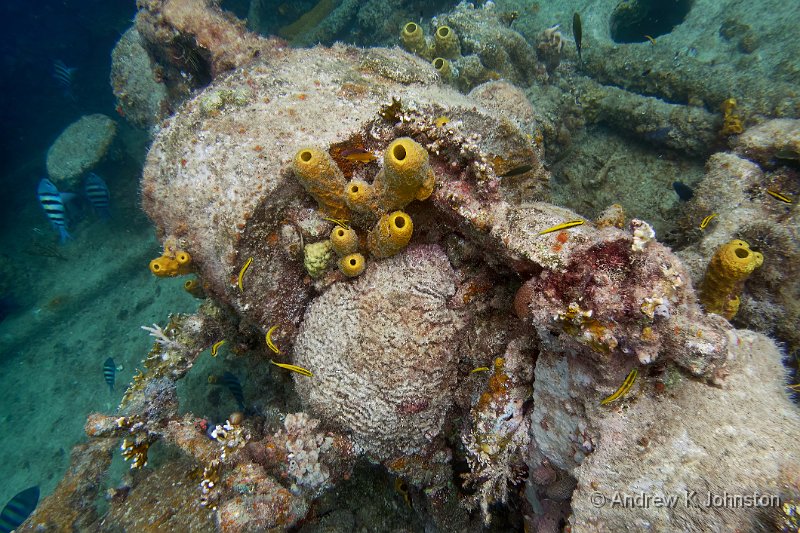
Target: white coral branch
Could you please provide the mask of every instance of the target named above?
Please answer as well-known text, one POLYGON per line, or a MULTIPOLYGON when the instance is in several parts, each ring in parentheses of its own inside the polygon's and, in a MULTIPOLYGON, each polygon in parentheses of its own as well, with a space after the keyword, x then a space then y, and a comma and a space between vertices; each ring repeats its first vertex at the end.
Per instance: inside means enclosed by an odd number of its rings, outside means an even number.
POLYGON ((185 349, 184 345, 177 341, 168 337, 165 331, 161 327, 154 323, 153 327, 145 326, 141 326, 142 329, 148 332, 150 336, 152 336, 159 345, 166 350, 176 350, 181 351, 185 349))

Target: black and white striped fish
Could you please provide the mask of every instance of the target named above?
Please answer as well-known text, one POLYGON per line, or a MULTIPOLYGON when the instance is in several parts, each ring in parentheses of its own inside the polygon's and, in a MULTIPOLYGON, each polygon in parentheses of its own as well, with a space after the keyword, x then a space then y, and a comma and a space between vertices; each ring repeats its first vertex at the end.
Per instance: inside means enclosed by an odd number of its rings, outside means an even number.
POLYGON ((40 203, 50 221, 55 229, 59 231, 60 239, 62 243, 71 238, 66 228, 67 220, 65 202, 72 193, 60 193, 55 185, 49 179, 45 178, 39 182, 37 194, 40 203))
POLYGON ((15 495, 6 505, 0 514, 0 533, 8 533, 14 530, 19 526, 27 519, 37 506, 40 494, 39 487, 35 486, 24 490, 15 495))
POLYGON ((245 410, 244 401, 244 396, 241 384, 238 378, 233 374, 227 371, 223 375, 221 382, 230 390, 241 410, 245 410))
POLYGON ((75 100, 75 96, 73 90, 74 74, 77 69, 76 67, 69 67, 60 60, 55 60, 53 64, 53 78, 62 90, 65 97, 71 100, 75 100))
POLYGON ((104 180, 99 176, 90 172, 85 179, 84 188, 84 194, 93 207, 96 213, 102 218, 107 219, 111 217, 110 208, 110 197, 109 190, 104 180))
POLYGON ((116 365, 113 359, 109 357, 105 361, 103 367, 103 372, 105 380, 108 385, 111 392, 113 392, 114 388, 115 381, 116 365))

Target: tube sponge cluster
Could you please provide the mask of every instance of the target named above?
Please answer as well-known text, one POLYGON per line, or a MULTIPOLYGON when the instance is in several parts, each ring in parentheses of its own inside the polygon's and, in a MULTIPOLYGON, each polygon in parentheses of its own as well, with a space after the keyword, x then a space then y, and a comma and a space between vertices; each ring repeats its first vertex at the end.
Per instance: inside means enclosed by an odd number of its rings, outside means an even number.
POLYGON ((165 249, 164 253, 159 257, 150 262, 149 267, 152 273, 159 277, 172 277, 189 274, 193 271, 191 255, 187 252, 181 250, 173 251, 165 249))
MULTIPOLYGON (((321 211, 330 216, 348 220, 353 213, 362 219, 378 221, 366 239, 367 250, 376 258, 385 258, 396 254, 407 246, 413 233, 413 223, 409 215, 401 210, 413 200, 425 200, 432 194, 435 183, 435 175, 429 163, 429 156, 424 147, 409 137, 404 137, 393 140, 384 151, 384 165, 371 183, 356 179, 346 182, 341 171, 328 153, 322 149, 310 147, 301 148, 294 157, 292 169, 304 188, 317 202, 321 211)), ((365 258, 359 251, 362 242, 355 229, 343 224, 337 224, 330 233, 330 246, 339 258, 338 267, 349 278, 358 275, 365 269, 365 258)), ((320 275, 319 268, 313 274, 320 275)))
POLYGON ((449 26, 443 25, 437 28, 432 39, 426 38, 421 27, 413 22, 408 22, 401 30, 400 38, 403 48, 410 52, 431 62, 444 80, 450 80, 453 76, 451 61, 461 58, 461 49, 460 42, 455 32, 449 26))
POLYGON ((740 240, 733 240, 720 247, 715 253, 708 266, 700 288, 699 298, 707 313, 717 313, 730 321, 738 311, 740 301, 739 297, 744 283, 751 273, 763 263, 763 254, 751 250, 747 242, 740 240))

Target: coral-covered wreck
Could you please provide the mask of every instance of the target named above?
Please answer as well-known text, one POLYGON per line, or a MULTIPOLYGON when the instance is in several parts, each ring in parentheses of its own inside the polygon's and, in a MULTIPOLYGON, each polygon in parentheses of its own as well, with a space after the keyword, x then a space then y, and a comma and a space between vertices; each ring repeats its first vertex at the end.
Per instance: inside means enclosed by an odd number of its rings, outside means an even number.
POLYGON ((292 49, 248 34, 202 2, 147 1, 137 29, 155 43, 207 39, 209 70, 219 76, 162 123, 149 154, 141 186, 142 203, 165 244, 165 261, 184 252, 208 297, 194 316, 173 316, 115 414, 92 414, 86 426, 89 442, 76 448, 70 473, 20 530, 218 530, 235 532, 324 527, 349 531, 352 518, 333 523, 318 502, 329 489, 354 477, 364 462, 386 469, 419 523, 443 531, 475 531, 488 527, 554 532, 567 522, 574 531, 742 531, 787 520, 789 510, 759 496, 798 501, 800 416, 787 396, 779 349, 764 335, 734 328, 723 317, 702 311, 689 270, 643 220, 627 220, 618 208, 593 221, 549 202, 549 175, 542 163, 541 133, 526 95, 508 83, 489 80, 464 95, 445 85, 429 62, 397 49, 318 48, 292 49), (209 431, 190 405, 179 406, 176 385, 205 350, 222 339, 290 396, 289 400, 261 390, 264 399, 209 431), (107 510, 94 506, 103 473, 122 438, 125 458, 142 467, 152 444, 161 440, 177 450, 167 462, 110 493, 107 510), (754 496, 753 505, 704 506, 706 497, 754 496), (673 506, 635 504, 634 498, 674 498, 673 506), (216 29, 195 27, 207 10, 216 29))

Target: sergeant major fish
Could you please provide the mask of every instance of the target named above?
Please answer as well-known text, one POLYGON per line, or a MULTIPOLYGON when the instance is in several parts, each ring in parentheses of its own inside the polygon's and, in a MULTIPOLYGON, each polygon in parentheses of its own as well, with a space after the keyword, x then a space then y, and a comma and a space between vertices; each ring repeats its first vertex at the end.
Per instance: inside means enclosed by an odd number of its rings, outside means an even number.
POLYGON ((227 387, 234 397, 241 410, 244 411, 245 407, 244 400, 244 396, 241 384, 238 378, 230 372, 227 371, 223 374, 221 382, 227 387))
POLYGON ((37 193, 39 201, 47 216, 54 228, 58 230, 60 235, 60 243, 72 239, 66 228, 67 221, 65 201, 74 196, 72 193, 60 193, 55 185, 49 179, 45 178, 39 182, 37 193))
POLYGON ((77 67, 68 67, 62 60, 55 60, 53 63, 53 70, 52 75, 57 84, 62 90, 64 97, 72 101, 77 100, 73 91, 74 79, 74 75, 77 70, 77 67))
POLYGON ((11 532, 21 525, 30 515, 37 506, 40 494, 39 486, 34 486, 17 493, 5 506, 0 514, 0 533, 6 533, 11 532))
POLYGON ((113 392, 114 388, 115 381, 116 365, 113 359, 109 357, 105 361, 103 367, 103 372, 105 380, 109 387, 110 392, 113 392))
POLYGON ((110 197, 109 190, 104 180, 99 176, 93 173, 89 173, 86 178, 84 186, 84 194, 98 215, 102 218, 107 219, 111 217, 110 208, 110 197))

